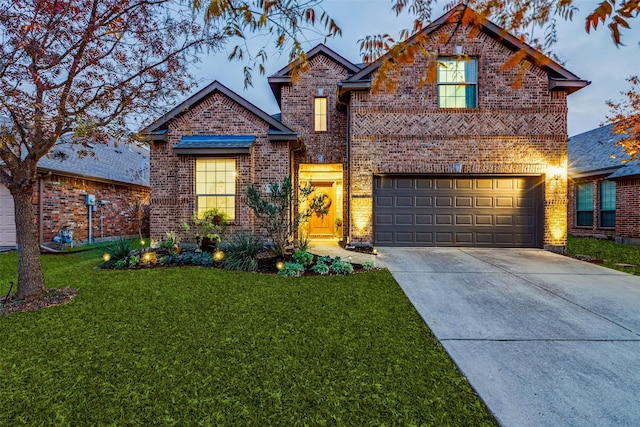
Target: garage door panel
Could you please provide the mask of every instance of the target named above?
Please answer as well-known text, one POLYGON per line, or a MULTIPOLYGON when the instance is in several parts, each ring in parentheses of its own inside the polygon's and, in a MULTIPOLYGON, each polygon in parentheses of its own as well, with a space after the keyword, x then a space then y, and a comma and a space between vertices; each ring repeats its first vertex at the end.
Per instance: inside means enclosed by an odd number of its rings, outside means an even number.
POLYGON ((457 244, 472 245, 473 245, 474 241, 472 232, 459 232, 455 233, 455 241, 457 244))
POLYGON ((514 225, 513 216, 509 215, 496 215, 495 218, 495 225, 498 226, 510 226, 514 225))
POLYGON ((496 207, 501 208, 511 208, 515 205, 514 204, 513 198, 509 197, 496 197, 495 202, 496 207))
POLYGON ((455 182, 456 188, 461 189, 472 189, 473 187, 473 179, 456 179, 455 182))
POLYGON ((455 206, 458 207, 462 208, 466 207, 470 208, 473 207, 473 197, 469 196, 464 196, 462 197, 456 197, 455 200, 455 206))
POLYGON ((453 179, 436 179, 435 182, 435 188, 439 190, 446 189, 450 189, 454 188, 453 179))
POLYGON ((430 179, 416 179, 415 182, 415 188, 418 189, 432 189, 433 187, 433 179, 428 178, 430 179))
POLYGON ((446 207, 447 208, 453 206, 453 198, 451 197, 436 197, 435 200, 435 207, 438 208, 446 207))
POLYGON ((374 188, 374 236, 376 245, 415 246, 469 246, 540 247, 542 240, 542 213, 543 187, 541 177, 460 177, 452 176, 438 177, 376 176, 374 188))
POLYGON ((457 214, 455 217, 455 224, 458 225, 465 225, 469 226, 473 225, 473 216, 469 214, 457 214))
POLYGON ((433 206, 433 198, 428 196, 416 196, 415 201, 415 206, 418 207, 429 207, 433 206))
POLYGON ((493 224, 493 215, 476 215, 475 217, 475 221, 476 225, 485 226, 492 226, 493 224))
POLYGON ((415 217, 416 225, 429 225, 433 223, 433 216, 429 214, 416 214, 415 217))
POLYGON ((479 189, 493 189, 493 179, 489 178, 485 179, 476 179, 476 188, 479 189))
POLYGON ((395 224, 400 225, 413 225, 414 223, 414 216, 410 214, 397 214, 395 217, 395 224))
POLYGON ((393 225, 393 214, 376 214, 375 216, 376 222, 377 224, 382 225, 393 225))
POLYGON ((435 235, 435 242, 436 244, 440 244, 453 245, 454 241, 453 238, 453 233, 449 232, 436 232, 435 235))
POLYGON ((395 206, 400 208, 405 207, 413 207, 414 205, 414 201, 413 197, 409 196, 400 196, 395 198, 395 206))
POLYGON ((393 197, 389 196, 380 196, 375 199, 375 206, 378 207, 393 207, 394 205, 393 201, 393 197))
POLYGON ((475 203, 477 208, 489 208, 493 207, 493 199, 492 197, 488 197, 484 196, 486 197, 476 197, 475 199, 475 203))

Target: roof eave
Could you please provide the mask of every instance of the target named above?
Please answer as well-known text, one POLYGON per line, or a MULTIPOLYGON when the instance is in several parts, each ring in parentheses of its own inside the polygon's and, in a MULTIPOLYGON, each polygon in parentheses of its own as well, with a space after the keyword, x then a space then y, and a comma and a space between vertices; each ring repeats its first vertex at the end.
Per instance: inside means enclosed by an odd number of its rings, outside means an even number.
POLYGON ((250 154, 251 147, 240 147, 218 148, 175 148, 174 146, 173 150, 175 154, 180 155, 191 155, 202 156, 207 155, 211 156, 230 155, 246 154, 250 154))
POLYGON ((575 92, 591 84, 591 82, 586 80, 578 79, 558 79, 550 77, 549 76, 548 87, 550 91, 565 91, 570 94, 575 92))
POLYGON ((622 164, 619 166, 615 166, 606 168, 590 170, 572 172, 570 169, 568 172, 568 176, 573 179, 583 178, 592 176, 605 175, 609 175, 619 170, 623 165, 622 164))

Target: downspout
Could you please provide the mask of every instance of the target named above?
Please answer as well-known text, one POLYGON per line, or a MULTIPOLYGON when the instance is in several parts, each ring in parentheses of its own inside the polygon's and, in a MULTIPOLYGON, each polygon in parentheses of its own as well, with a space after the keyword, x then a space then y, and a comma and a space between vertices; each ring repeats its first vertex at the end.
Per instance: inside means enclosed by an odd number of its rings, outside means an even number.
POLYGON ((44 179, 40 174, 38 177, 38 187, 39 191, 38 206, 39 219, 38 223, 39 223, 38 227, 39 235, 39 244, 42 245, 44 244, 44 216, 43 218, 44 212, 43 202, 44 190, 44 179))
MULTIPOLYGON (((345 219, 345 215, 343 215, 343 220, 347 226, 347 230, 346 243, 351 245, 351 193, 352 183, 351 179, 352 171, 350 158, 351 148, 351 140, 350 136, 351 132, 351 121, 350 106, 350 102, 346 104, 347 112, 347 133, 346 137, 347 149, 347 161, 348 177, 347 194, 347 205, 349 215, 346 216, 346 222, 345 219)), ((345 192, 343 188, 343 195, 345 192)))

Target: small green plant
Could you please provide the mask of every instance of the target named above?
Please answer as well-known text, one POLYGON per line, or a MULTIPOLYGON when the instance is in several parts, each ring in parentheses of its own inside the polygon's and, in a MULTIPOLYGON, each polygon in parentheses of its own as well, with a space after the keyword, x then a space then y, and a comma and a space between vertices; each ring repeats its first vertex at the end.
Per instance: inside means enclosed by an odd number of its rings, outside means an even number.
POLYGON ((118 269, 123 268, 125 268, 127 265, 127 259, 125 258, 117 260, 114 264, 114 267, 118 269))
POLYGON ((159 247, 168 249, 169 253, 173 254, 177 252, 179 248, 180 238, 176 232, 171 231, 166 233, 165 240, 160 243, 159 247))
POLYGON ((129 267, 133 267, 137 266, 140 262, 140 257, 134 255, 129 258, 129 267))
POLYGON ((323 256, 318 258, 318 262, 321 262, 327 264, 331 264, 333 260, 332 259, 331 257, 327 255, 328 256, 323 256))
POLYGON ((160 264, 165 265, 194 266, 198 266, 209 267, 213 265, 213 257, 211 253, 207 252, 182 252, 184 253, 178 253, 167 256, 159 260, 160 264))
POLYGON ((114 267, 119 268, 126 267, 128 262, 128 258, 133 248, 133 240, 127 239, 118 239, 106 245, 104 249, 105 253, 108 254, 108 259, 101 264, 101 266, 108 267, 114 267), (121 260, 124 264, 119 266, 117 265, 121 260))
POLYGON ((322 275, 328 275, 330 271, 330 267, 322 261, 320 259, 314 266, 312 269, 315 273, 322 275))
POLYGON ((293 255, 293 260, 298 263, 306 267, 307 266, 311 265, 313 262, 313 254, 312 254, 305 250, 297 250, 293 255))
POLYGON ((283 268, 276 274, 288 277, 299 277, 303 274, 305 269, 303 265, 297 262, 285 262, 283 268))
POLYGON ((374 262, 372 261, 365 261, 362 265, 362 266, 365 271, 370 271, 375 269, 376 267, 374 262))
POLYGON ((264 244, 262 240, 255 236, 250 232, 243 232, 233 236, 232 240, 226 246, 224 250, 225 256, 222 262, 222 267, 229 270, 248 271, 256 271, 258 267, 257 255, 263 250, 264 244))
POLYGON ((212 241, 217 245, 221 240, 221 236, 226 229, 228 222, 228 215, 224 212, 215 208, 207 210, 195 215, 192 219, 190 224, 186 222, 180 223, 180 229, 186 234, 194 237, 198 248, 202 249, 204 239, 208 239, 212 241))
POLYGON ((353 265, 346 261, 342 261, 339 256, 336 256, 330 267, 331 272, 337 275, 347 275, 353 273, 353 265))
POLYGON ((299 234, 299 238, 296 242, 298 248, 307 252, 310 246, 310 239, 307 234, 302 231, 301 230, 299 234))

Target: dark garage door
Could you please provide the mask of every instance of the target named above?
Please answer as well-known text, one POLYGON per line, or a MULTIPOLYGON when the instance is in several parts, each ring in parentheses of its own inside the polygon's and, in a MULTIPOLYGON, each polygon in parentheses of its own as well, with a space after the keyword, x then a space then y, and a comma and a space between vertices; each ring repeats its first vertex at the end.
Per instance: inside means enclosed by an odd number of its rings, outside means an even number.
POLYGON ((543 181, 541 177, 495 177, 485 176, 471 177, 443 176, 384 176, 374 176, 373 212, 375 244, 381 246, 470 246, 493 247, 542 247, 542 219, 543 181))

